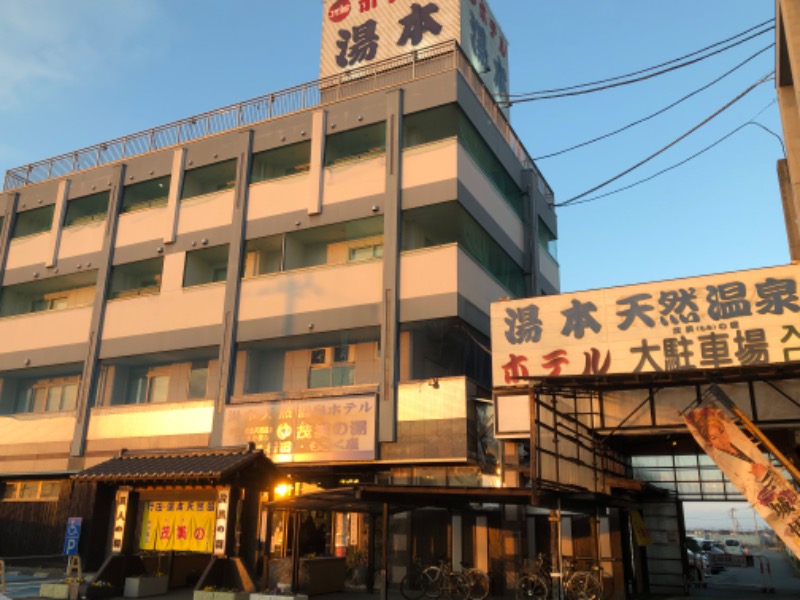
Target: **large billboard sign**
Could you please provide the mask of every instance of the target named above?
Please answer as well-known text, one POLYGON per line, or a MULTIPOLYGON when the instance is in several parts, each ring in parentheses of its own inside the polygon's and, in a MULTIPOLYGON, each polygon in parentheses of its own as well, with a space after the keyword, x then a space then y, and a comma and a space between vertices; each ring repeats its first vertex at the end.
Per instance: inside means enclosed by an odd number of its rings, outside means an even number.
POLYGON ((494 387, 526 385, 525 377, 570 376, 668 372, 770 364, 800 360, 800 298, 797 293, 800 267, 790 266, 771 268, 493 303, 491 313, 494 387))
POLYGON ((508 41, 485 0, 324 0, 320 71, 321 78, 344 74, 401 55, 421 50, 452 40, 459 42, 467 57, 497 101, 507 99, 509 91, 508 62, 508 41))
POLYGON ((375 446, 376 400, 374 395, 364 396, 349 396, 300 400, 284 400, 237 406, 227 406, 223 431, 223 445, 230 446, 244 444, 251 441, 275 463, 290 463, 371 460, 375 459, 375 446))

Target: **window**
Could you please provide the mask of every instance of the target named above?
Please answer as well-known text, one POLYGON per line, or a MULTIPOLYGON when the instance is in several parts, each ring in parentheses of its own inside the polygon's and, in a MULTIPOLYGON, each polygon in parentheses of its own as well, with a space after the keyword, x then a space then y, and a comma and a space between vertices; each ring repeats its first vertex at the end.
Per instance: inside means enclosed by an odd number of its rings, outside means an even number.
POLYGON ((349 256, 348 260, 351 261, 366 260, 376 258, 382 258, 383 254, 383 243, 375 243, 366 245, 349 248, 349 256))
POLYGON ((151 259, 116 266, 112 269, 109 295, 110 299, 124 298, 143 295, 158 294, 160 290, 161 276, 163 265, 163 256, 151 259))
POLYGON ((36 501, 57 501, 61 490, 62 485, 62 481, 11 481, 5 483, 0 501, 7 502, 36 501))
POLYGON ((168 402, 170 377, 169 370, 167 367, 139 367, 130 369, 128 388, 127 400, 126 404, 163 403, 168 402))
POLYGON ((310 167, 311 141, 306 141, 254 154, 252 158, 251 173, 251 183, 256 183, 295 174, 308 172, 310 167))
POLYGON ((526 280, 522 269, 508 254, 458 202, 448 202, 440 204, 403 211, 402 240, 402 250, 408 250, 456 243, 469 254, 502 285, 516 297, 524 297, 526 293, 526 280))
POLYGON ((244 278, 279 272, 283 270, 282 260, 283 256, 283 236, 278 235, 256 239, 247 240, 245 248, 245 259, 244 278))
POLYGON ((108 208, 109 198, 109 192, 106 191, 72 200, 67 203, 64 225, 66 227, 88 223, 105 219, 108 208))
POLYGON ((91 305, 94 300, 97 271, 93 270, 73 274, 4 287, 0 296, 0 316, 12 316, 47 311, 61 310, 91 305))
POLYGON ((49 231, 51 229, 55 206, 50 205, 35 209, 24 211, 17 214, 12 236, 12 238, 17 238, 49 231))
POLYGON ((168 196, 171 178, 170 176, 162 177, 128 186, 124 188, 120 212, 124 213, 148 208, 152 208, 166 205, 168 200, 168 196))
POLYGON ((331 135, 326 138, 325 161, 325 166, 330 166, 348 160, 370 157, 385 152, 385 140, 386 128, 385 121, 347 131, 331 135))
POLYGON ((458 136, 459 142, 499 192, 508 202, 520 218, 526 219, 526 201, 515 181, 468 118, 457 105, 453 104, 411 114, 404 117, 403 124, 403 147, 407 148, 451 137, 458 136))
POLYGON ((539 246, 544 250, 555 260, 557 260, 557 240, 556 236, 544 222, 541 218, 538 221, 538 238, 539 246))
POLYGON ((183 287, 188 287, 206 284, 225 280, 227 276, 228 250, 230 246, 228 244, 187 252, 184 271, 183 287))
POLYGON ((185 172, 184 177, 181 198, 183 200, 198 196, 231 189, 236 185, 236 159, 229 160, 190 170, 185 172))
POLYGON ((310 357, 309 380, 308 385, 310 389, 345 386, 354 384, 354 376, 355 366, 352 357, 351 346, 345 345, 311 350, 310 357))
POLYGON ((70 412, 75 410, 78 390, 79 375, 67 378, 61 378, 26 380, 20 381, 18 385, 15 413, 19 414, 28 413, 61 412, 70 412))
POLYGON ((207 396, 206 390, 208 378, 208 361, 192 361, 189 380, 189 391, 188 395, 189 399, 205 399, 207 396))

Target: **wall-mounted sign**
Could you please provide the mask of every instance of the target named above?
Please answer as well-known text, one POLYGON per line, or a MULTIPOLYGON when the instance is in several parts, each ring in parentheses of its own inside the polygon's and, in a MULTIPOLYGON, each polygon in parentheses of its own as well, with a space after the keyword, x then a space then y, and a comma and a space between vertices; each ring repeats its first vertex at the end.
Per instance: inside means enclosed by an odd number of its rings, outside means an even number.
POLYGON ((229 486, 218 489, 216 518, 214 532, 214 555, 225 555, 227 552, 226 546, 227 534, 227 529, 229 520, 231 488, 229 486))
POLYGON ((320 73, 321 78, 343 74, 400 55, 422 50, 447 41, 457 40, 473 66, 497 101, 507 99, 509 91, 508 60, 508 42, 486 1, 480 0, 324 0, 320 73))
POLYGON ((63 552, 64 555, 69 556, 77 555, 81 529, 82 518, 78 517, 72 517, 68 519, 66 530, 63 552))
POLYGON ((216 503, 212 500, 171 500, 159 501, 145 502, 142 523, 140 548, 144 550, 173 551, 185 551, 211 553, 213 544, 216 503))
POLYGON ((112 539, 112 553, 118 554, 122 552, 127 518, 127 513, 129 497, 129 489, 119 489, 116 494, 116 502, 114 516, 114 523, 112 539))
POLYGON ((494 387, 527 385, 520 377, 572 376, 696 370, 800 361, 800 297, 797 292, 800 267, 786 266, 764 269, 493 303, 491 311, 494 387))
POLYGON ((226 407, 222 444, 229 446, 239 445, 252 441, 275 463, 340 461, 345 460, 372 460, 375 456, 375 435, 376 407, 375 396, 347 396, 342 397, 266 402, 250 405, 226 407))

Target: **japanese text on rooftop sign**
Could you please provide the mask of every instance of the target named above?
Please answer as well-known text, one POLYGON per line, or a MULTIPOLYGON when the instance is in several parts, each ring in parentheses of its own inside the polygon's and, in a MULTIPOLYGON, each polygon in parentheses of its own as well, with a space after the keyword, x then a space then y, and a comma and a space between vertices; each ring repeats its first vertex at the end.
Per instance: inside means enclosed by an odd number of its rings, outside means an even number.
MULTIPOLYGON (((324 0, 323 5, 323 17, 320 77, 324 78, 358 69, 400 55, 422 50, 450 40, 458 41, 473 66, 496 99, 507 99, 509 87, 508 68, 508 42, 485 0, 324 0)), ((420 53, 417 60, 425 59, 425 53, 420 53)))
POLYGON ((771 364, 800 360, 800 300, 797 282, 800 268, 787 266, 703 277, 494 303, 492 309, 493 378, 495 387, 526 384, 525 377, 598 375, 628 373, 650 373, 771 364))

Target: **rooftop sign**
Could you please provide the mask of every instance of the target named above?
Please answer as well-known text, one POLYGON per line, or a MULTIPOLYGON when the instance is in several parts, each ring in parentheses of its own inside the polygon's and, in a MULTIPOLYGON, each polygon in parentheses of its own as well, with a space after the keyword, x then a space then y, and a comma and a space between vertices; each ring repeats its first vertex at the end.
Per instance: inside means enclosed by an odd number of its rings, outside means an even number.
POLYGON ((494 303, 491 310, 494 387, 526 385, 519 377, 573 376, 682 371, 780 363, 800 360, 800 298, 798 294, 799 266, 786 266, 692 278, 494 303))
POLYGON ((508 97, 508 42, 485 0, 324 0, 320 73, 321 79, 340 74, 400 55, 427 48, 449 40, 457 40, 473 66, 497 101, 508 97))

